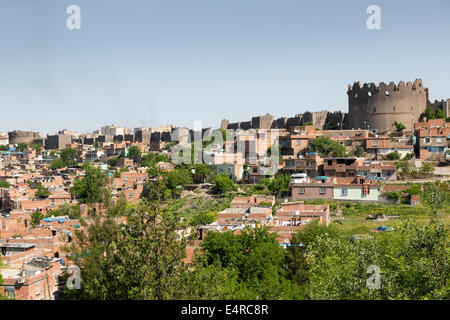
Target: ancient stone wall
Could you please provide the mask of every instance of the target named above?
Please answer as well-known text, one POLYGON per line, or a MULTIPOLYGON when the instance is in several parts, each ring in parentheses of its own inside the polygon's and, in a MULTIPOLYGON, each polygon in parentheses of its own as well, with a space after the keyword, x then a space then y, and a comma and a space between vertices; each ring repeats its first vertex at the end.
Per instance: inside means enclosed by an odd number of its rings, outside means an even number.
POLYGON ((373 83, 361 85, 359 81, 349 86, 347 91, 349 102, 348 128, 361 129, 393 130, 395 121, 403 123, 408 131, 413 130, 413 124, 419 120, 421 114, 426 108, 428 101, 428 89, 422 86, 422 79, 416 79, 413 83, 400 81, 397 86, 393 81, 386 85, 383 81, 377 86, 373 83))

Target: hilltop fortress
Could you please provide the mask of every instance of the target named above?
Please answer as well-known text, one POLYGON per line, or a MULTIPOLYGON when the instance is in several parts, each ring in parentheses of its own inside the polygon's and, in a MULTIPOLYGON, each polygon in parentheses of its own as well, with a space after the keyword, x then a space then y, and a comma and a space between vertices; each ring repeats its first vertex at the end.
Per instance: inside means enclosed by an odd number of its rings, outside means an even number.
POLYGON ((407 131, 411 131, 415 122, 419 121, 420 116, 425 110, 429 103, 428 98, 428 88, 423 87, 421 79, 416 79, 413 83, 400 81, 397 86, 391 81, 387 86, 383 81, 377 86, 373 83, 368 84, 366 83, 361 86, 360 82, 353 83, 353 86, 349 85, 347 93, 349 105, 348 128, 377 129, 382 131, 395 129, 394 122, 396 121, 404 124, 407 131))
POLYGON ((423 113, 427 107, 438 108, 443 110, 445 117, 450 117, 450 99, 430 102, 428 98, 428 89, 423 86, 421 79, 417 79, 412 82, 406 82, 400 81, 397 86, 393 81, 386 85, 383 81, 380 85, 356 82, 348 87, 348 113, 338 111, 334 112, 323 111, 317 112, 306 112, 302 114, 298 114, 291 118, 280 118, 276 119, 270 114, 253 118, 249 121, 232 123, 224 119, 221 123, 221 129, 289 129, 294 126, 299 126, 310 124, 319 129, 376 129, 380 131, 395 130, 394 122, 404 123, 407 131, 413 130, 414 123, 419 121, 423 113))

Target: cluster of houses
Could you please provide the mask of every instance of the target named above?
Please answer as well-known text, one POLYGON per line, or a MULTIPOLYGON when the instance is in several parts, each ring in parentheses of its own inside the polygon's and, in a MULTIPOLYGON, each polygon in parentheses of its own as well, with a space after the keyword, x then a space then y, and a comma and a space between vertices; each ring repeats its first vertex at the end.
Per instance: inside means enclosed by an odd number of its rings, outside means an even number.
MULTIPOLYGON (((218 213, 216 222, 200 227, 201 240, 207 230, 240 232, 249 226, 267 226, 271 232, 277 232, 280 245, 289 245, 292 234, 315 219, 326 226, 330 221, 329 205, 306 205, 304 201, 314 199, 360 201, 379 201, 385 191, 383 182, 395 181, 398 175, 396 163, 386 157, 394 151, 401 157, 441 162, 449 160, 450 124, 441 118, 415 123, 413 132, 376 132, 372 130, 325 130, 309 126, 301 126, 282 129, 245 131, 239 129, 228 139, 219 143, 213 140, 198 151, 201 162, 210 166, 215 172, 228 175, 236 182, 249 183, 256 182, 277 172, 292 175, 290 202, 276 202, 274 196, 235 197, 229 208, 218 213), (344 146, 349 154, 358 147, 364 151, 361 156, 333 157, 322 156, 312 150, 311 143, 322 135, 344 146), (280 147, 280 156, 274 167, 268 152, 277 140, 280 147)), ((56 135, 43 138, 38 134, 18 132, 10 134, 0 133, 0 235, 2 290, 9 297, 19 299, 54 299, 61 285, 61 276, 69 263, 62 246, 72 241, 73 232, 83 229, 78 217, 55 214, 61 206, 78 206, 81 217, 87 217, 89 206, 79 203, 70 191, 75 179, 83 177, 85 173, 82 166, 52 168, 51 164, 60 154, 61 149, 69 148, 76 149, 76 163, 89 162, 107 172, 111 179, 111 204, 115 204, 122 196, 129 202, 137 201, 145 192, 146 181, 150 179, 146 168, 139 167, 139 160, 127 153, 133 145, 144 154, 148 152, 164 153, 173 161, 175 154, 167 146, 175 143, 190 147, 192 131, 185 130, 188 136, 179 133, 175 134, 172 127, 154 131, 141 128, 133 133, 120 127, 108 126, 91 135, 81 135, 65 130, 56 135), (43 215, 40 221, 33 221, 32 215, 37 212, 43 215), (47 194, 38 194, 39 188, 46 188, 47 194), (34 148, 39 143, 43 149, 34 148)), ((174 163, 160 162, 156 164, 163 171, 174 170, 174 163)), ((188 256, 192 256, 193 247, 187 246, 188 256)))

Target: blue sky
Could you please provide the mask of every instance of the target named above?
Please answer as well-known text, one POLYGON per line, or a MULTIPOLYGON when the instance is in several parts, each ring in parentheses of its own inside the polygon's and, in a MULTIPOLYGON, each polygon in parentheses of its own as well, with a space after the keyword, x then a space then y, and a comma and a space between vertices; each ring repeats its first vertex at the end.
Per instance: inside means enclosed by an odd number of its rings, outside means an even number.
POLYGON ((134 127, 172 124, 192 127, 197 119, 205 126, 218 127, 223 117, 232 121, 245 121, 256 115, 292 116, 306 111, 333 110, 347 111, 347 85, 359 80, 365 82, 412 81, 419 77, 430 90, 430 100, 450 98, 450 18, 450 0, 421 1, 337 0, 301 1, 297 0, 12 0, 1 0, 0 5, 0 131, 18 129, 51 132, 66 128, 85 132, 110 124, 134 127), (381 30, 367 30, 366 25, 366 9, 371 3, 381 7, 381 30), (66 25, 66 8, 73 3, 81 8, 81 30, 67 30, 66 25))

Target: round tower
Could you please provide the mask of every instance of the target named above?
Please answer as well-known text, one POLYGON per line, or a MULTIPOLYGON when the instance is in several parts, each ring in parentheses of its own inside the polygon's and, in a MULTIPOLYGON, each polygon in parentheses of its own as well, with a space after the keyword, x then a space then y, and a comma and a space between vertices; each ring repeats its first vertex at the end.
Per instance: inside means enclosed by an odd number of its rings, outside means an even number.
POLYGON ((373 83, 361 85, 358 81, 348 88, 349 108, 348 122, 349 128, 359 129, 377 129, 380 131, 391 130, 395 130, 394 121, 405 124, 407 131, 413 131, 414 122, 418 121, 421 114, 426 109, 428 98, 428 89, 423 86, 421 79, 416 79, 413 83, 400 81, 397 86, 393 81, 386 85, 383 81, 377 86, 373 83))

